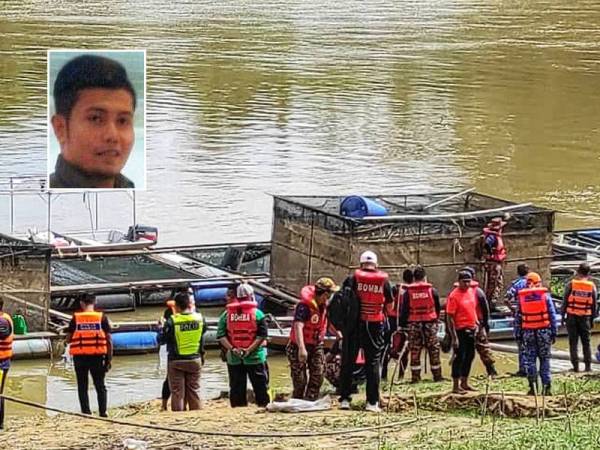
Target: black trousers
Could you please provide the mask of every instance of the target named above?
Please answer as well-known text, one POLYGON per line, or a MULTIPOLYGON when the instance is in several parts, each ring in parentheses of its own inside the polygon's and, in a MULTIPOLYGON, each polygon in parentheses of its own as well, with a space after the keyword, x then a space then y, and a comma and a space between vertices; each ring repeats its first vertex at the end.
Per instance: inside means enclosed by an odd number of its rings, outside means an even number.
POLYGON ((246 364, 232 365, 228 364, 229 383, 230 391, 229 395, 231 407, 247 406, 247 379, 249 377, 255 396, 257 406, 265 406, 269 403, 268 386, 268 382, 269 376, 266 364, 244 365, 246 364))
MULTIPOLYGON (((4 426, 4 422, 5 408, 4 398, 0 398, 0 430, 2 430, 4 426)), ((3 394, 9 369, 7 368, 5 369, 0 369, 0 372, 2 372, 2 380, 0 384, 0 394, 3 394)))
POLYGON ((161 398, 162 400, 166 401, 170 398, 171 394, 169 383, 168 376, 167 376, 163 383, 162 387, 161 398))
POLYGON ((384 334, 384 324, 377 322, 367 322, 361 321, 357 330, 344 336, 342 344, 342 357, 340 383, 340 400, 350 400, 351 396, 354 364, 360 348, 363 348, 365 359, 366 391, 367 403, 374 404, 379 401, 379 390, 382 353, 385 347, 384 334))
POLYGON ((475 330, 466 329, 462 330, 457 330, 457 335, 459 343, 459 347, 455 351, 456 353, 452 365, 452 378, 468 377, 470 372, 472 363, 475 355, 475 330))
POLYGON ((566 322, 566 326, 568 334, 569 342, 570 358, 574 366, 578 364, 579 359, 578 354, 578 341, 581 340, 583 349, 584 363, 588 366, 591 362, 591 346, 590 342, 591 330, 591 320, 590 316, 585 316, 567 315, 566 322))
MULTIPOLYGON (((387 379, 388 367, 391 357, 390 355, 391 343, 392 345, 391 338, 393 334, 398 328, 397 323, 397 317, 389 316, 388 319, 388 325, 385 330, 384 336, 385 346, 382 357, 381 378, 387 379)), ((404 361, 403 369, 406 367, 406 361, 404 361)))
POLYGON ((74 364, 78 388, 79 401, 82 413, 87 414, 91 414, 89 402, 88 391, 89 381, 88 374, 91 374, 96 391, 100 416, 105 416, 107 409, 107 392, 105 384, 105 379, 106 371, 104 365, 104 355, 79 355, 73 357, 74 364))

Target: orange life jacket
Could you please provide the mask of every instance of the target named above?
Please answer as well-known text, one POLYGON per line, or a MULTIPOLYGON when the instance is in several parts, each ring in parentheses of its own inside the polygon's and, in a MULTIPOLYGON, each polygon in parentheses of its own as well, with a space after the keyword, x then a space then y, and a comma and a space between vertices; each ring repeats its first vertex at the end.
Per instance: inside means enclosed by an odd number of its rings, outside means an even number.
POLYGON ((497 241, 495 246, 492 250, 491 255, 486 255, 486 259, 489 261, 501 262, 505 260, 507 255, 503 240, 502 233, 503 232, 499 231, 493 230, 489 228, 483 228, 483 235, 485 240, 489 235, 494 235, 497 241))
POLYGON ((173 314, 176 314, 175 307, 175 301, 171 299, 166 302, 167 307, 170 308, 173 314))
MULTIPOLYGON (((301 303, 307 306, 310 312, 309 320, 305 322, 302 331, 305 345, 317 345, 323 343, 327 327, 326 308, 320 309, 315 299, 315 288, 313 284, 305 287, 301 290, 301 303)), ((295 344, 297 344, 295 329, 293 326, 290 335, 290 341, 295 344)))
POLYGON ((70 354, 75 356, 80 355, 104 355, 108 353, 107 342, 107 337, 101 325, 102 323, 103 313, 95 311, 74 312, 75 327, 75 331, 73 332, 70 344, 70 354))
POLYGON ((14 337, 14 329, 12 320, 9 314, 1 312, 0 314, 0 318, 6 320, 10 326, 10 333, 7 337, 0 339, 0 361, 4 360, 9 359, 13 356, 12 345, 14 337))
POLYGON ((416 282, 407 286, 409 302, 409 313, 408 322, 425 322, 434 321, 438 318, 435 308, 435 304, 433 296, 432 286, 430 283, 422 282, 416 282))
POLYGON ((522 317, 522 329, 541 329, 550 327, 550 317, 546 301, 547 289, 542 287, 537 287, 533 288, 529 288, 521 289, 518 293, 519 304, 522 317))
POLYGON ((249 301, 234 301, 226 306, 227 316, 227 336, 229 341, 234 348, 246 349, 256 340, 258 324, 256 318, 256 313, 257 307, 256 303, 249 301))
POLYGON ((388 279, 388 274, 379 270, 372 271, 357 269, 354 274, 356 282, 358 296, 360 300, 360 320, 370 322, 382 322, 385 320, 384 309, 385 300, 384 291, 384 286, 388 279))
POLYGON ((585 279, 573 279, 571 282, 571 292, 567 300, 567 308, 566 310, 567 314, 581 316, 592 316, 593 296, 594 284, 591 280, 585 279))

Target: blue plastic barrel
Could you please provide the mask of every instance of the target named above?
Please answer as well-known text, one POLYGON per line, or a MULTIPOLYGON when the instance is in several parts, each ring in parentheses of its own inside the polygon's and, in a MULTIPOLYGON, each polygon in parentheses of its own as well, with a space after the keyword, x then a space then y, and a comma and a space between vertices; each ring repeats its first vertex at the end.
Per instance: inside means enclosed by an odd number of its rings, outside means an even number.
POLYGON ((150 331, 133 331, 131 332, 125 332, 111 333, 112 341, 115 352, 150 352, 158 349, 157 333, 150 331))
POLYGON ((386 208, 373 200, 362 196, 349 196, 344 198, 340 206, 340 214, 344 216, 355 218, 362 218, 366 216, 386 216, 388 212, 386 208))
POLYGON ((206 287, 194 286, 194 298, 197 306, 200 306, 208 304, 224 304, 226 299, 227 287, 206 287))

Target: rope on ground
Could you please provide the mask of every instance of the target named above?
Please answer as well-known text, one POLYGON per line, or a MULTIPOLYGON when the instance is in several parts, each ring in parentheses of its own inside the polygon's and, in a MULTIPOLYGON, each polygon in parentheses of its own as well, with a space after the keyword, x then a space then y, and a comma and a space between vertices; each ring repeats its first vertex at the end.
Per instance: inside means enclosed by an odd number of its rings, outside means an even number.
MULTIPOLYGON (((99 417, 76 412, 68 411, 26 400, 6 395, 0 395, 0 397, 8 401, 36 408, 82 418, 120 425, 164 431, 182 433, 205 436, 213 436, 243 438, 309 438, 317 436, 328 436, 360 433, 405 425, 416 422, 418 419, 414 418, 378 425, 350 429, 316 432, 308 430, 296 432, 284 433, 251 433, 210 431, 190 430, 150 424, 138 423, 115 419, 99 417)), ((420 417, 421 420, 428 417, 420 417)))

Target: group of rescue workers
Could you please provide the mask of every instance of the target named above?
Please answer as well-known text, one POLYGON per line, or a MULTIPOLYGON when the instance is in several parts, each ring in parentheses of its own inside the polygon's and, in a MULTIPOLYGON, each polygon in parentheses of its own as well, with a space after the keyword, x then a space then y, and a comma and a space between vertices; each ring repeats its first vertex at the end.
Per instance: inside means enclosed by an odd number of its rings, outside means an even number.
MULTIPOLYGON (((514 316, 513 328, 519 351, 519 369, 516 375, 529 378, 529 394, 551 395, 550 357, 559 322, 553 301, 539 274, 530 271, 526 264, 517 265, 518 276, 503 297, 500 293, 503 283, 503 265, 507 254, 502 235, 505 222, 497 217, 483 229, 484 288, 475 279, 475 269, 468 267, 462 268, 443 306, 438 291, 428 281, 425 269, 419 265, 404 271, 401 283, 392 284, 387 273, 379 269, 377 256, 372 250, 361 253, 358 267, 339 287, 332 278, 324 277, 300 290, 301 301, 296 305, 286 354, 289 361, 293 388, 292 397, 312 401, 318 398, 325 377, 337 388, 341 409, 350 409, 351 394, 356 391, 358 368, 366 380, 366 411, 379 412, 380 380, 387 378, 389 362, 394 358, 397 362, 393 373, 402 378, 409 363, 412 384, 421 381, 422 352, 427 351, 433 382, 443 381, 440 352, 452 350, 451 371, 454 393, 462 394, 473 389, 468 381, 475 352, 479 354, 489 376, 498 375, 488 341, 492 312, 504 309, 514 316), (445 338, 440 342, 438 336, 441 319, 445 326, 445 338), (335 340, 333 347, 326 355, 326 340, 335 340), (543 384, 540 392, 538 385, 538 373, 543 384)), ((268 337, 266 317, 257 304, 253 289, 249 284, 242 283, 228 289, 226 309, 219 318, 217 334, 229 375, 229 400, 232 407, 247 406, 247 378, 252 384, 256 405, 265 406, 270 402, 266 344, 268 337)), ((167 345, 168 367, 162 393, 164 410, 170 397, 172 411, 202 408, 199 393, 201 367, 204 362, 203 337, 207 327, 203 316, 195 307, 193 294, 187 290, 175 292, 161 321, 159 343, 167 345)), ((107 416, 107 393, 104 379, 113 362, 110 324, 105 314, 95 310, 95 296, 86 294, 81 296, 81 310, 73 314, 66 337, 74 363, 81 412, 91 414, 88 396, 88 373, 92 378, 97 394, 100 416, 107 416)), ((580 265, 574 278, 567 283, 560 316, 567 329, 573 371, 579 371, 578 340, 582 341, 585 369, 591 371, 590 333, 597 313, 598 291, 590 275, 590 265, 584 262, 580 265)), ((13 324, 0 299, 0 394, 4 388, 12 354, 13 324)), ((0 429, 3 425, 4 407, 0 398, 0 429)))

